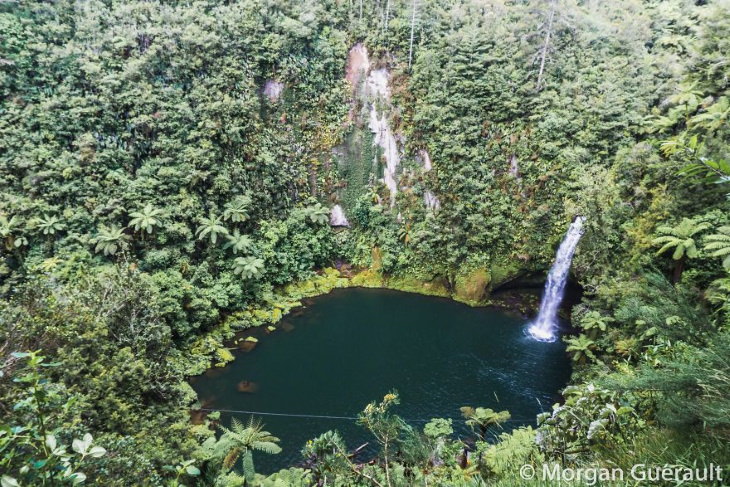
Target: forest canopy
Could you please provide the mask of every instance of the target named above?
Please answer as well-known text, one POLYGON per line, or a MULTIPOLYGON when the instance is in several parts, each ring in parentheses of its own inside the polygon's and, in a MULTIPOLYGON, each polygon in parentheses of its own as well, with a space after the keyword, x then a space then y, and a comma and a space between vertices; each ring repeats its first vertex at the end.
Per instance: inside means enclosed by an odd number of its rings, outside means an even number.
POLYGON ((518 467, 555 461, 567 466, 630 466, 635 463, 730 466, 730 304, 730 60, 730 2, 678 0, 433 0, 39 1, 0 1, 0 476, 2 487, 67 484, 200 486, 283 485, 405 485, 524 485, 518 467), (233 359, 226 341, 247 328, 274 324, 303 298, 346 285, 367 285, 421 291, 431 289, 473 305, 497 304, 496 290, 515 279, 545 275, 567 227, 576 216, 586 217, 586 230, 571 268, 583 295, 570 314, 572 329, 564 338, 575 369, 560 403, 529 426, 502 431, 509 413, 476 406, 462 412, 474 436, 458 438, 448 420, 436 418, 418 429, 396 415, 399 396, 393 392, 364 407, 359 421, 380 449, 375 457, 358 464, 337 432, 325 432, 302 447, 302 463, 268 477, 255 471, 253 456, 277 453, 283 431, 270 431, 256 419, 224 425, 214 413, 194 423, 189 412, 201 406, 187 379, 233 359))

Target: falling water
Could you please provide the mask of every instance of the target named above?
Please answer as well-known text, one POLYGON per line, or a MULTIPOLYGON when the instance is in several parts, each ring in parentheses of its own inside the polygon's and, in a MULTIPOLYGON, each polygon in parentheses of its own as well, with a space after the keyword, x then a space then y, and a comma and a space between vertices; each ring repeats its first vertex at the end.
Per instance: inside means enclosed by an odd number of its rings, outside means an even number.
POLYGON ((557 311, 562 301, 565 287, 572 259, 579 241, 583 233, 583 224, 586 217, 578 216, 571 225, 557 252, 555 261, 549 273, 545 287, 544 293, 537 318, 529 328, 529 333, 536 339, 542 341, 555 341, 555 330, 557 326, 557 311))
POLYGON ((396 134, 392 131, 388 117, 387 112, 391 110, 389 80, 390 74, 387 69, 382 68, 371 71, 366 81, 367 94, 371 97, 369 127, 374 136, 373 144, 379 146, 383 151, 383 157, 386 163, 383 169, 383 180, 390 192, 390 199, 391 207, 394 206, 398 190, 397 179, 397 172, 400 161, 400 154, 396 134), (384 106, 384 110, 378 110, 384 106))
POLYGON ((331 211, 330 221, 330 225, 336 227, 349 227, 350 225, 340 204, 336 204, 331 211))

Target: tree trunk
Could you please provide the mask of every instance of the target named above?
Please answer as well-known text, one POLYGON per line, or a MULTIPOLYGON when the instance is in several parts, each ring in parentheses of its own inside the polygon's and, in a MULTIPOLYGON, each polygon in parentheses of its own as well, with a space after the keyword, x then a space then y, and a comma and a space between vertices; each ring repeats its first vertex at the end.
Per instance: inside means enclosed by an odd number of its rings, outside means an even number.
POLYGON ((415 25, 416 13, 416 0, 413 0, 412 5, 412 10, 411 29, 410 33, 409 52, 409 56, 408 67, 410 70, 412 63, 413 48, 414 36, 415 25))
POLYGON ((310 191, 312 196, 316 198, 318 194, 317 179, 317 169, 314 163, 310 163, 308 169, 309 175, 310 191))
POLYGON ((540 65, 536 87, 539 92, 542 87, 545 65, 549 47, 556 7, 555 0, 553 0, 549 3, 551 4, 546 34, 542 48, 540 65))
POLYGON ((253 461, 253 456, 251 450, 247 449, 242 459, 244 476, 246 480, 245 481, 247 486, 251 485, 254 480, 255 474, 255 469, 253 461))
POLYGON ((680 280, 683 272, 685 262, 685 258, 683 256, 682 258, 676 261, 675 260, 675 264, 673 274, 673 284, 677 284, 680 280))
POLYGON ((389 15, 390 5, 390 0, 387 0, 384 15, 384 32, 386 32, 387 34, 388 28, 389 15))

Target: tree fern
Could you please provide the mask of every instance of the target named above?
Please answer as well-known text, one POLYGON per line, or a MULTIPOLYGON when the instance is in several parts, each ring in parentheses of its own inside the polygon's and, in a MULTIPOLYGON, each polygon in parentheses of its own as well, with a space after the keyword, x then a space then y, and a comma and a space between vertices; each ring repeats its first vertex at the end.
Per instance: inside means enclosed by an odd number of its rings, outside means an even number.
POLYGON ((236 198, 227 204, 226 205, 223 215, 223 219, 235 223, 245 222, 249 217, 249 212, 252 200, 249 196, 245 195, 236 198))
POLYGON ((725 269, 730 270, 730 226, 723 226, 716 229, 719 233, 708 235, 705 239, 706 243, 704 249, 708 251, 711 251, 709 255, 713 257, 723 257, 723 265, 725 269))
POLYGON ((140 231, 150 233, 152 233, 154 227, 159 226, 161 223, 159 219, 163 212, 161 209, 154 208, 148 203, 144 208, 138 211, 130 213, 129 217, 133 218, 129 221, 129 226, 134 228, 135 231, 140 231))
POLYGON ((674 281, 678 282, 683 269, 684 261, 688 258, 696 258, 699 254, 696 241, 694 236, 710 227, 709 223, 703 222, 698 222, 692 219, 684 218, 677 226, 658 226, 657 231, 660 235, 653 240, 654 245, 661 245, 661 248, 657 251, 657 255, 661 255, 674 248, 672 259, 676 261, 674 273, 674 281))
POLYGON ((219 426, 224 432, 217 444, 218 454, 225 452, 222 463, 222 472, 228 472, 234 467, 238 459, 242 457, 242 466, 244 475, 248 482, 252 481, 255 474, 253 459, 253 451, 259 451, 269 454, 279 454, 282 448, 277 445, 279 439, 263 429, 262 424, 252 418, 246 425, 234 417, 230 429, 223 426, 219 426))
POLYGON ((207 237, 212 244, 216 244, 219 236, 228 236, 228 231, 222 222, 222 216, 217 216, 211 213, 208 218, 204 217, 200 219, 201 224, 196 231, 199 241, 207 237))

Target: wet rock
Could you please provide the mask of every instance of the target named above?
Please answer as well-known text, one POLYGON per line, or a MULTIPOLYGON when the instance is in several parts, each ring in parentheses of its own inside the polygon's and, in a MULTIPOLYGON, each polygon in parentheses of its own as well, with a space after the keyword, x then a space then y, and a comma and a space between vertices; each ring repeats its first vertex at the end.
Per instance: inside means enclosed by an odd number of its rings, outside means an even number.
POLYGON ((253 393, 257 392, 259 387, 257 383, 248 380, 244 380, 237 384, 237 390, 240 392, 249 393, 253 393))
POLYGON ((436 195, 429 190, 424 191, 424 203, 427 209, 433 211, 439 210, 441 206, 440 201, 436 195))
POLYGON ((423 149, 418 151, 418 158, 421 162, 423 166, 424 171, 429 172, 432 168, 432 162, 430 156, 430 155, 427 150, 423 149))
POLYGON ((346 79, 351 85, 354 93, 356 91, 361 80, 370 69, 369 55, 366 47, 361 43, 356 43, 350 50, 348 54, 348 59, 346 69, 346 79))
POLYGON ((279 101, 284 89, 284 84, 272 79, 270 79, 265 82, 263 90, 264 95, 271 101, 275 102, 279 101))

